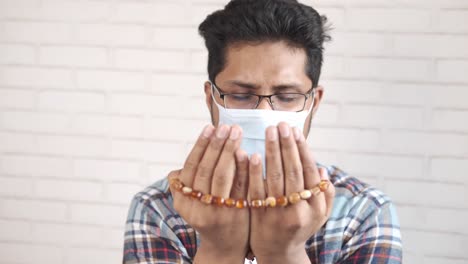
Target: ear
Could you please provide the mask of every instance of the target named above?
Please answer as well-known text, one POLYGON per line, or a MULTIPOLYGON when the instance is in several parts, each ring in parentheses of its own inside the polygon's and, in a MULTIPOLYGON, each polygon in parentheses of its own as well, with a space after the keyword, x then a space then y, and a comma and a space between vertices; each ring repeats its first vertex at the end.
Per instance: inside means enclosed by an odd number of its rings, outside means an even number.
POLYGON ((208 81, 206 81, 204 85, 205 99, 206 104, 211 113, 211 109, 212 103, 213 98, 211 94, 212 92, 211 83, 208 81))
POLYGON ((312 118, 314 117, 316 112, 318 109, 320 104, 323 97, 324 89, 324 87, 319 85, 314 89, 316 89, 314 99, 314 103, 313 108, 311 112, 312 112, 312 118))

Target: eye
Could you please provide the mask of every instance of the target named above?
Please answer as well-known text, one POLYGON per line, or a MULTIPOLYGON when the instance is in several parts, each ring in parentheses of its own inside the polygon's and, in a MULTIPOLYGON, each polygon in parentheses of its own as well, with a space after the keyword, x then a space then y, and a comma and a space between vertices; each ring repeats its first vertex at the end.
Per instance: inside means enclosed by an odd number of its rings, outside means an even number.
POLYGON ((295 102, 301 98, 301 95, 297 94, 279 94, 275 96, 275 99, 283 103, 288 103, 295 102))
POLYGON ((237 101, 241 102, 239 101, 251 101, 254 96, 249 94, 230 94, 229 97, 231 100, 237 101))

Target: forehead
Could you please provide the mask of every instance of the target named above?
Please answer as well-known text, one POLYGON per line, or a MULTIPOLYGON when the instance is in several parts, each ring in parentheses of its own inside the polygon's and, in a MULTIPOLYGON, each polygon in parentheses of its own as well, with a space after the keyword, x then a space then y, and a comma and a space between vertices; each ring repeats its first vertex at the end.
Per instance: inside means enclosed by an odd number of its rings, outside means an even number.
POLYGON ((216 81, 239 80, 257 84, 264 87, 282 84, 285 82, 304 83, 304 85, 312 84, 306 73, 306 68, 307 57, 304 49, 290 46, 284 41, 276 42, 248 43, 239 43, 228 46, 225 54, 226 58, 224 69, 217 76, 216 81))

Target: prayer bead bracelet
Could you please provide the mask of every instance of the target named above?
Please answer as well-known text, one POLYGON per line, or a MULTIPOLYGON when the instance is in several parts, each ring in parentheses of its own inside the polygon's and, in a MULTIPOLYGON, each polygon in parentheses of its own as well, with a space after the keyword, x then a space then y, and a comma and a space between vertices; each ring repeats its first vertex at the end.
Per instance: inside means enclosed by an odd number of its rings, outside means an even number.
POLYGON ((284 207, 290 204, 295 204, 302 200, 307 200, 327 190, 330 183, 328 180, 323 180, 312 189, 306 189, 300 192, 295 192, 288 195, 290 196, 283 196, 275 198, 270 196, 265 199, 255 199, 250 202, 244 199, 225 198, 214 196, 210 194, 204 194, 201 192, 184 185, 179 178, 170 178, 170 184, 172 188, 186 196, 200 201, 205 204, 209 205, 213 204, 219 206, 219 207, 224 206, 231 208, 236 208, 240 209, 245 208, 259 208, 266 207, 270 208, 279 207, 284 207))

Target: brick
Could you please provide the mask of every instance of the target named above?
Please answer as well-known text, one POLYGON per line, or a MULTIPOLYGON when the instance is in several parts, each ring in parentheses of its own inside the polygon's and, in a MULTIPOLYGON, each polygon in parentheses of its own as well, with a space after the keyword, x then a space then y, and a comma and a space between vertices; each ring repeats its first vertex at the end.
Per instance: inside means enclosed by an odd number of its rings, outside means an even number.
MULTIPOLYGON (((103 227, 84 225, 72 224, 69 228, 69 236, 67 236, 68 241, 67 241, 70 245, 84 247, 102 247, 108 239, 102 240, 103 237, 109 238, 104 233, 103 227)), ((122 229, 121 232, 121 237, 117 241, 122 245, 122 229)))
POLYGON ((138 184, 128 183, 109 183, 105 185, 105 200, 114 203, 120 204, 129 205, 134 195, 143 189, 144 187, 138 184))
POLYGON ((121 252, 123 251, 123 244, 122 239, 123 233, 121 228, 116 228, 112 229, 108 229, 102 230, 104 234, 103 237, 105 237, 109 239, 99 241, 104 247, 112 249, 118 249, 120 253, 121 252))
POLYGON ((320 128, 316 127, 311 129, 308 141, 313 149, 322 151, 325 150, 352 150, 367 151, 376 149, 379 142, 379 135, 377 131, 365 129, 336 128, 320 128))
POLYGON ((101 71, 91 70, 87 71, 83 70, 77 72, 77 87, 81 89, 99 90, 112 91, 139 91, 144 90, 145 86, 145 79, 144 75, 140 72, 112 71, 101 71))
POLYGON ((195 52, 191 52, 190 55, 190 72, 195 73, 207 73, 208 54, 207 51, 199 51, 195 52))
POLYGON ((33 189, 32 183, 29 179, 25 178, 0 177, 0 194, 2 195, 17 196, 30 196, 32 192, 32 187, 33 189))
POLYGON ((112 148, 111 155, 114 158, 123 158, 145 160, 153 161, 158 162, 163 162, 176 163, 185 160, 186 156, 185 154, 185 149, 183 145, 179 143, 159 142, 140 141, 134 140, 113 140, 111 144, 112 144, 112 148))
POLYGON ((92 224, 109 227, 117 227, 124 228, 125 223, 128 210, 127 206, 106 205, 100 204, 72 204, 70 207, 71 215, 71 219, 72 223, 92 224))
POLYGON ((17 111, 4 111, 1 115, 1 123, 4 129, 11 130, 22 131, 29 132, 27 131, 36 132, 49 132, 62 133, 67 132, 70 124, 70 120, 67 115, 52 113, 29 112, 17 111))
POLYGON ((38 197, 47 198, 52 198, 62 200, 85 201, 98 201, 102 200, 103 193, 103 189, 102 184, 94 182, 76 181, 50 180, 38 180, 35 185, 35 192, 38 197))
POLYGON ((463 121, 468 115, 468 111, 460 110, 453 110, 437 109, 433 111, 433 115, 431 121, 431 128, 434 130, 456 131, 467 132, 468 130, 468 123, 463 121))
POLYGON ((9 263, 62 263, 63 258, 63 254, 61 250, 60 251, 61 246, 36 245, 32 244, 27 244, 7 242, 0 242, 0 254, 2 257, 2 262, 9 263))
POLYGON ((94 1, 82 1, 78 2, 72 1, 48 0, 42 2, 41 17, 48 20, 67 21, 95 22, 106 21, 110 16, 111 9, 110 8, 110 4, 106 2, 94 1), (77 10, 86 10, 86 12, 77 12, 77 10))
MULTIPOLYGON (((204 120, 205 122, 209 122, 210 118, 210 111, 206 104, 205 97, 190 97, 184 98, 179 99, 179 104, 182 107, 179 109, 168 108, 159 110, 155 114, 167 111, 171 114, 166 114, 165 117, 173 116, 176 118, 191 118, 200 120, 204 120), (188 112, 191 115, 187 115, 188 112)), ((158 116, 164 116, 159 114, 158 114, 158 116)))
POLYGON ((25 45, 0 44, 0 64, 34 64, 36 55, 34 47, 25 45))
POLYGON ((108 182, 111 181, 127 181, 134 182, 138 180, 139 178, 141 168, 139 163, 135 162, 118 160, 104 160, 82 159, 75 159, 74 164, 73 177, 80 179, 91 179, 108 182))
POLYGON ((346 32, 341 33, 337 32, 336 34, 332 34, 333 40, 325 45, 325 58, 328 54, 333 55, 338 55, 379 56, 391 54, 392 42, 391 36, 383 34, 375 33, 363 33, 359 32, 345 33, 346 32))
POLYGON ((344 105, 342 112, 342 118, 344 124, 361 127, 373 127, 377 128, 379 127, 402 128, 421 128, 423 121, 423 110, 419 108, 410 107, 390 107, 374 105, 344 105))
POLYGON ((103 67, 107 66, 108 62, 108 58, 106 49, 102 48, 86 47, 76 47, 54 46, 44 46, 39 49, 39 56, 41 64, 52 65, 69 66, 92 67, 103 67))
POLYGON ((28 134, 14 133, 0 132, 0 150, 4 152, 14 152, 33 153, 37 151, 37 144, 36 137, 32 135, 28 134))
POLYGON ((403 32, 421 32, 428 31, 431 24, 431 13, 425 10, 407 9, 391 9, 369 8, 353 8, 348 10, 347 15, 349 29, 364 31, 380 31, 403 32))
POLYGON ((71 126, 71 130, 75 133, 82 135, 89 135, 102 136, 110 134, 110 117, 103 115, 92 115, 80 114, 74 116, 71 126))
POLYGON ((412 34, 408 35, 398 35, 394 37, 394 51, 397 56, 415 57, 444 58, 453 58, 468 57, 468 52, 464 47, 468 46, 468 37, 443 34, 412 34))
POLYGON ((468 148, 468 137, 463 135, 444 133, 429 133, 415 132, 393 131, 385 131, 382 136, 382 147, 380 151, 388 153, 397 153, 409 155, 411 154, 432 155, 466 155, 468 148))
POLYGON ((339 164, 347 171, 359 177, 362 175, 364 176, 383 177, 386 179, 422 179, 425 177, 423 169, 425 165, 423 158, 398 155, 393 156, 389 155, 363 154, 354 153, 344 154, 339 164))
POLYGON ((143 134, 143 119, 140 117, 129 117, 117 116, 113 116, 109 118, 110 122, 110 134, 115 137, 136 138, 142 138, 143 134))
POLYGON ((142 138, 143 119, 139 117, 108 116, 100 115, 77 115, 73 121, 72 127, 73 131, 81 134, 92 135, 111 135, 117 137, 123 137, 142 138))
POLYGON ((433 76, 431 69, 431 62, 426 60, 398 59, 376 58, 352 58, 347 61, 348 65, 345 75, 346 77, 383 80, 402 81, 425 81, 433 76))
POLYGON ((67 205, 64 203, 53 201, 55 202, 47 201, 41 201, 35 198, 34 200, 21 200, 14 198, 10 199, 2 199, 0 202, 0 215, 4 218, 45 221, 57 221, 61 222, 66 221, 67 217, 67 205))
MULTIPOLYGON (((419 263, 432 264, 444 263, 447 264, 464 264, 468 261, 467 260, 465 257, 455 258, 450 258, 442 256, 432 257, 434 256, 427 256, 419 263)), ((417 262, 413 262, 411 263, 415 263, 417 262)))
POLYGON ((467 199, 465 187, 463 185, 455 184, 451 184, 417 181, 385 181, 385 191, 396 203, 400 203, 408 205, 413 205, 436 206, 447 208, 466 208, 466 203, 467 199), (443 195, 435 195, 435 194, 443 192, 443 195), (417 193, 417 195, 413 194, 417 193))
POLYGON ((177 49, 188 49, 205 50, 203 39, 200 35, 199 37, 197 28, 186 28, 156 27, 152 32, 153 38, 152 36, 151 43, 152 47, 158 48, 177 49))
POLYGON ((207 80, 207 76, 203 74, 194 75, 182 74, 153 74, 151 77, 151 84, 150 86, 151 92, 157 95, 163 95, 186 96, 200 96, 204 95, 204 84, 207 80))
POLYGON ((94 263, 92 262, 103 263, 107 262, 112 263, 122 262, 122 254, 121 250, 113 249, 114 250, 106 249, 92 249, 78 248, 74 248, 70 251, 74 253, 68 255, 67 264, 94 263))
POLYGON ((73 86, 73 79, 71 70, 59 69, 52 69, 33 67, 7 67, 3 69, 4 75, 2 83, 9 86, 21 87, 30 88, 69 88, 73 86), (25 78, 26 75, 29 78, 25 78))
POLYGON ((429 254, 433 256, 446 256, 448 255, 454 257, 464 257, 466 250, 463 245, 466 241, 465 237, 459 234, 451 234, 422 231, 404 230, 403 232, 405 235, 405 246, 407 250, 419 252, 423 254, 429 254))
POLYGON ((449 181, 462 183, 466 182, 468 178, 466 175, 466 171, 468 171, 468 159, 458 158, 460 159, 439 157, 435 157, 430 159, 430 167, 429 165, 431 179, 442 181, 449 181))
POLYGON ((67 224, 47 223, 33 223, 32 225, 31 240, 37 243, 48 243, 55 244, 59 245, 68 244, 70 238, 72 226, 67 224))
POLYGON ((30 241, 31 239, 31 224, 27 222, 15 220, 14 221, 10 220, 5 220, 1 219, 0 222, 0 236, 2 241, 30 241))
POLYGON ((36 96, 35 92, 26 90, 14 89, 0 89, 0 107, 4 108, 27 109, 31 109, 35 107, 35 100, 36 96))
POLYGON ((107 45, 115 47, 126 46, 145 46, 146 42, 146 31, 144 26, 129 25, 125 25, 93 24, 82 24, 78 26, 76 36, 77 42, 81 44, 92 45, 107 45))
MULTIPOLYGON (((464 33, 468 32, 468 26, 466 22, 466 18, 468 15, 468 10, 442 10, 435 18, 434 24, 436 29, 441 32, 448 33, 464 33)), ((466 2, 465 3, 466 6, 466 2)))
POLYGON ((70 177, 71 163, 67 159, 55 157, 37 156, 15 155, 4 155, 2 161, 2 172, 9 175, 22 176, 45 177, 70 177))
POLYGON ((79 156, 94 157, 101 157, 107 155, 109 150, 109 145, 106 139, 102 138, 81 137, 71 136, 61 136, 46 135, 42 136, 38 136, 37 143, 37 147, 36 151, 42 154, 61 155, 79 156))
POLYGON ((187 18, 190 14, 188 9, 181 3, 171 3, 167 2, 165 3, 143 2, 117 2, 117 3, 111 17, 111 21, 124 22, 148 23, 160 25, 188 25, 187 18))
POLYGON ((31 43, 51 44, 55 44, 70 43, 72 39, 72 29, 69 24, 61 23, 39 22, 14 22, 6 22, 4 26, 4 34, 6 34, 2 38, 10 42, 31 43))
POLYGON ((189 15, 190 21, 190 25, 199 27, 197 26, 200 24, 205 20, 208 15, 218 10, 223 8, 226 3, 224 0, 220 4, 219 0, 217 3, 203 4, 197 4, 192 6, 189 12, 190 16, 189 15))
POLYGON ((383 93, 385 84, 381 82, 376 82, 363 80, 361 81, 349 80, 345 81, 331 80, 322 80, 322 84, 324 87, 324 93, 323 98, 328 102, 333 103, 337 102, 366 103, 379 103, 385 100, 383 98, 383 93))
POLYGON ((468 66, 468 60, 442 60, 437 62, 436 70, 437 72, 437 80, 449 82, 455 82, 468 83, 468 76, 465 70, 468 66))
POLYGON ((316 113, 314 117, 312 122, 314 125, 318 125, 320 126, 322 125, 337 124, 340 117, 341 109, 339 105, 335 104, 322 103, 321 105, 320 103, 319 109, 316 113))
POLYGON ((148 165, 148 176, 145 183, 146 185, 150 185, 159 180, 161 180, 168 176, 168 174, 172 171, 177 169, 181 169, 183 166, 184 159, 181 159, 181 165, 179 166, 175 165, 163 164, 157 163, 148 165))
POLYGON ((105 102, 105 97, 102 93, 86 92, 65 92, 47 91, 39 94, 39 102, 38 104, 40 109, 52 110, 68 112, 104 112, 105 102))
POLYGON ((426 214, 427 218, 426 223, 427 227, 431 230, 436 230, 445 232, 456 233, 467 235, 468 233, 468 229, 466 226, 466 219, 468 219, 468 210, 452 209, 443 209, 429 208, 426 214))
POLYGON ((176 141, 195 141, 205 126, 210 123, 204 121, 198 120, 185 120, 169 118, 154 118, 149 120, 146 124, 146 129, 147 137, 157 140, 163 141, 167 140, 176 141))
POLYGON ((344 75, 345 67, 345 61, 342 57, 334 56, 326 56, 328 57, 324 58, 322 69, 321 77, 324 78, 334 78, 341 77, 344 75))
POLYGON ((0 17, 9 18, 7 19, 16 18, 25 19, 38 18, 38 16, 40 5, 40 1, 36 0, 19 0, 17 1, 11 0, 7 1, 2 1, 2 9, 0 9, 0 17))
POLYGON ((137 69, 139 70, 146 69, 167 71, 176 70, 182 70, 185 68, 186 60, 186 56, 184 52, 168 51, 148 50, 138 49, 117 49, 115 52, 115 66, 119 68, 126 69, 137 69))

